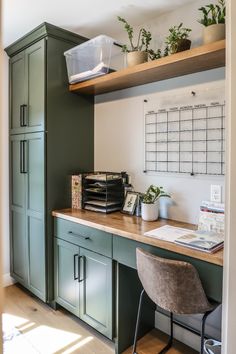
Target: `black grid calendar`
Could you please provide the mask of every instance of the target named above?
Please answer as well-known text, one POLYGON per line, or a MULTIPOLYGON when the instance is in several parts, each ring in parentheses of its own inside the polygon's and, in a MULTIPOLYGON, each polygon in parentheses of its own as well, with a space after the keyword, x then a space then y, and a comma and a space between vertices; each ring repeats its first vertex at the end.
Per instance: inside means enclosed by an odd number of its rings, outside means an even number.
POLYGON ((158 172, 179 173, 195 175, 195 174, 208 175, 224 175, 225 165, 224 157, 225 147, 225 102, 211 102, 208 104, 198 104, 191 106, 177 106, 166 109, 160 109, 156 111, 149 111, 145 113, 145 170, 148 172, 158 172))

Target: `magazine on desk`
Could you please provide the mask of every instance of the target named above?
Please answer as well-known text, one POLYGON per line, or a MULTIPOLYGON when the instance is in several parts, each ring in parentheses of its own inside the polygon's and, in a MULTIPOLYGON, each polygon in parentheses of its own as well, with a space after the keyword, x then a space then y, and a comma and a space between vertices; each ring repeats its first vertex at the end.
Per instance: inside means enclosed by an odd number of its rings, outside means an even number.
POLYGON ((198 230, 194 231, 192 230, 165 225, 165 226, 155 229, 145 233, 144 235, 155 238, 161 240, 175 243, 183 246, 210 253, 214 253, 215 252, 223 247, 224 239, 224 234, 198 230))

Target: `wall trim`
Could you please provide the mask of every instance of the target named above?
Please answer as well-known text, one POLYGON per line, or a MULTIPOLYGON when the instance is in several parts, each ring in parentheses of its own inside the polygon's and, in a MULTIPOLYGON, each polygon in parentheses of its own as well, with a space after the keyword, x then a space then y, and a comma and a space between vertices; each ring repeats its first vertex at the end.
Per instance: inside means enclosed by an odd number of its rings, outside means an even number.
POLYGON ((6 287, 14 284, 15 283, 17 282, 10 276, 10 273, 6 273, 4 274, 3 275, 3 280, 2 284, 3 282, 3 287, 6 287))

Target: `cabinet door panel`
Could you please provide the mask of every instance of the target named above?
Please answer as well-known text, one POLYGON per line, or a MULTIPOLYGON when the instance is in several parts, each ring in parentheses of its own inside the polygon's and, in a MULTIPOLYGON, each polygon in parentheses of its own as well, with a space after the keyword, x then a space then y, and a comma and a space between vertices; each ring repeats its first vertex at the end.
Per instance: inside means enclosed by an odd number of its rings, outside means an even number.
POLYGON ((44 161, 45 151, 45 142, 44 133, 35 133, 31 134, 25 134, 26 139, 25 140, 27 143, 25 151, 25 164, 27 184, 27 211, 33 213, 35 212, 39 214, 43 217, 45 200, 45 188, 45 165, 44 161))
POLYGON ((10 129, 11 133, 15 133, 24 132, 24 128, 21 127, 21 121, 20 117, 21 113, 21 105, 25 104, 25 69, 24 52, 22 52, 10 59, 10 129))
POLYGON ((65 241, 55 238, 54 244, 55 276, 55 296, 56 302, 71 312, 78 316, 79 316, 79 289, 78 276, 79 247, 65 241))
POLYGON ((12 251, 11 258, 11 271, 16 279, 24 285, 28 284, 27 283, 27 246, 25 220, 25 215, 22 211, 18 211, 12 210, 11 215, 11 247, 12 251))
POLYGON ((44 221, 35 217, 30 216, 32 217, 28 217, 28 221, 27 225, 28 229, 28 239, 29 261, 29 286, 32 291, 43 300, 47 300, 45 298, 45 248, 44 225, 44 221))
POLYGON ((24 135, 14 135, 16 136, 11 136, 10 141, 10 159, 11 191, 11 205, 15 207, 20 209, 25 208, 25 175, 22 171, 22 158, 23 160, 22 151, 22 143, 24 139, 24 135))
POLYGON ((44 112, 45 80, 45 41, 44 39, 31 46, 25 50, 26 73, 26 77, 27 84, 26 88, 27 104, 27 108, 25 114, 25 121, 26 125, 25 132, 29 132, 40 131, 44 130, 44 119, 45 115, 44 112))
POLYGON ((81 260, 80 265, 80 277, 82 281, 80 283, 80 318, 106 336, 112 339, 112 260, 108 258, 87 250, 81 248, 80 251, 81 260))

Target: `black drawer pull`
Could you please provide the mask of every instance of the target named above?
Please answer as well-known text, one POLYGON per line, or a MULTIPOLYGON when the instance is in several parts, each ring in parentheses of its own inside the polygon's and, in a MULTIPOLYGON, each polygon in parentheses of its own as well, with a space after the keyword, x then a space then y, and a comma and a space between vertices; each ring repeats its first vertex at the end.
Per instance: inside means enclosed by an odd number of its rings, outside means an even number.
POLYGON ((68 234, 74 235, 81 238, 85 240, 90 240, 90 237, 85 236, 75 233, 71 231, 68 231, 68 234))
POLYGON ((77 275, 76 272, 76 263, 77 265, 76 261, 76 257, 80 257, 78 256, 80 255, 76 254, 74 256, 74 280, 78 280, 79 276, 77 271, 77 275))
POLYGON ((82 282, 85 280, 86 272, 85 274, 86 270, 86 263, 85 263, 86 261, 85 256, 79 256, 78 262, 79 268, 79 273, 78 282, 82 282), (80 260, 82 260, 82 279, 81 276, 81 264, 80 260))

